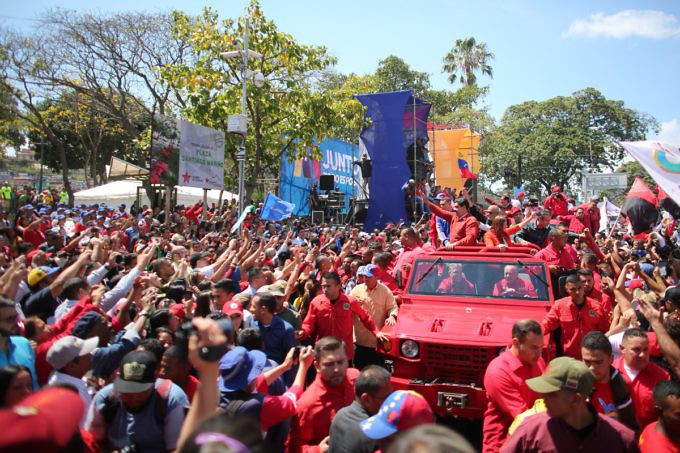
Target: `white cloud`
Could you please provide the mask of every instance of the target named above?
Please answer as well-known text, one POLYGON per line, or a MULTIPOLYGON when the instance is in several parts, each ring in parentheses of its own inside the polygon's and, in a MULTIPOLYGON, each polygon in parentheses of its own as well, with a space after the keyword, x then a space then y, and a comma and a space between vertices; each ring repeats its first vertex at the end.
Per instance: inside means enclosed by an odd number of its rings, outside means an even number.
POLYGON ((660 130, 658 135, 656 139, 662 142, 675 145, 680 145, 680 120, 676 119, 672 119, 669 121, 661 122, 660 126, 660 130))
POLYGON ((634 36, 653 39, 661 39, 673 37, 680 37, 680 25, 674 15, 654 10, 625 10, 608 16, 601 12, 595 13, 587 19, 578 19, 573 21, 564 36, 583 36, 591 38, 601 36, 619 39, 634 36))

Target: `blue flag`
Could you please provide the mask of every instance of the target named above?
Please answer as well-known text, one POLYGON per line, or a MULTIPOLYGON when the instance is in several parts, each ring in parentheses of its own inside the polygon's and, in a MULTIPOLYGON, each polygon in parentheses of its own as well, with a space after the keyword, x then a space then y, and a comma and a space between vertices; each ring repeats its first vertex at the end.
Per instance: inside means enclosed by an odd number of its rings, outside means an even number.
POLYGON ((267 220, 276 221, 285 219, 291 216, 296 205, 283 200, 277 197, 270 192, 268 192, 261 211, 260 218, 267 220))

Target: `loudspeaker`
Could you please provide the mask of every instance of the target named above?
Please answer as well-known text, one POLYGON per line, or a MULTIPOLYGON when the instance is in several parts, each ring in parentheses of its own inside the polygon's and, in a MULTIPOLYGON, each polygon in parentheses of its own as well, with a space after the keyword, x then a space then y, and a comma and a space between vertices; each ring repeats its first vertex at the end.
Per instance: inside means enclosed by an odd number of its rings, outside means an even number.
POLYGON ((322 175, 320 176, 319 185, 319 190, 324 191, 330 191, 334 189, 334 176, 332 175, 322 175))
POLYGON ((312 223, 316 225, 320 225, 324 223, 324 212, 322 211, 312 211, 311 216, 312 223))
POLYGON ((354 221, 357 223, 363 224, 365 223, 368 210, 367 207, 361 206, 363 207, 357 207, 356 212, 355 210, 354 221))

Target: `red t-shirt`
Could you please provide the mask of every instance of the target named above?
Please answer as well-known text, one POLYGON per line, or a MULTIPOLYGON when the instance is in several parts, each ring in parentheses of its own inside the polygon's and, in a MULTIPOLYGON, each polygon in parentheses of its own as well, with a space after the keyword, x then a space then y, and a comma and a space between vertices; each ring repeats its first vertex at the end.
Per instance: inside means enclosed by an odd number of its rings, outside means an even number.
POLYGON ((193 400, 194 395, 198 388, 200 381, 199 379, 192 375, 189 375, 188 380, 186 385, 182 389, 188 397, 190 404, 193 400))
POLYGON ((680 445, 675 444, 667 437, 657 430, 658 421, 655 421, 647 426, 643 431, 639 439, 639 445, 641 453, 680 453, 680 445))
POLYGON ((611 389, 611 385, 609 382, 604 384, 595 382, 594 385, 593 391, 590 397, 590 401, 599 413, 614 418, 618 420, 618 414, 611 389))

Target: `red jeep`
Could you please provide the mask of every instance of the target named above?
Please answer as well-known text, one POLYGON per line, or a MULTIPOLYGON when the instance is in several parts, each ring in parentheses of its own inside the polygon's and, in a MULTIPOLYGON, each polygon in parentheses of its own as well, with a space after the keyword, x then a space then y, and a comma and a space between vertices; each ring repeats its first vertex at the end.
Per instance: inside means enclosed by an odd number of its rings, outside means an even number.
POLYGON ((458 247, 453 251, 439 250, 422 254, 415 259, 404 293, 396 325, 383 329, 391 339, 382 345, 382 351, 388 367, 393 371, 392 383, 395 389, 414 390, 423 395, 429 402, 434 412, 441 417, 464 417, 472 419, 482 418, 487 405, 483 379, 488 363, 510 343, 512 326, 516 320, 529 318, 541 321, 553 303, 550 278, 546 264, 533 258, 528 248, 516 247, 502 253, 496 248, 474 247, 458 247))

